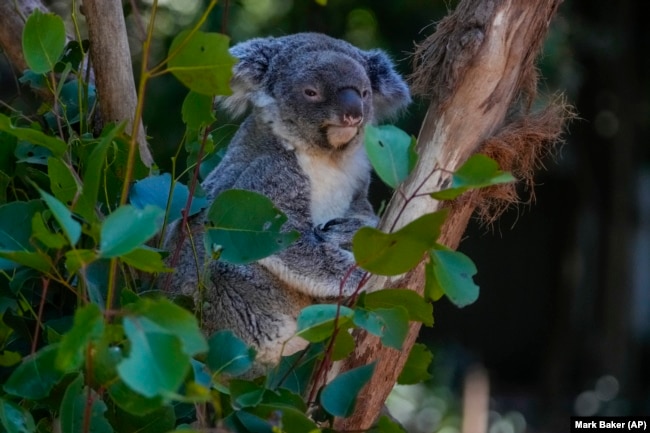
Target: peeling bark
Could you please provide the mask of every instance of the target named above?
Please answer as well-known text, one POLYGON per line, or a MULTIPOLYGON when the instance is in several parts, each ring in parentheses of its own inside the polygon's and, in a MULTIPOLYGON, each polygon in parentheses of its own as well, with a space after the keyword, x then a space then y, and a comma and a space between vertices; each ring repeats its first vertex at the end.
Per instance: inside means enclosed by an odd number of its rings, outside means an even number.
MULTIPOLYGON (((564 122, 571 115, 564 104, 554 100, 545 111, 547 117, 529 113, 535 94, 537 76, 534 63, 546 34, 550 21, 562 0, 542 0, 535 2, 520 0, 462 0, 452 14, 439 23, 436 33, 419 47, 415 59, 415 73, 412 78, 414 92, 430 97, 431 102, 418 138, 419 161, 412 175, 400 186, 402 193, 395 193, 379 226, 384 232, 394 225, 396 230, 424 214, 434 212, 444 205, 425 194, 406 202, 404 198, 439 190, 449 179, 448 170, 455 170, 470 156, 481 149, 497 157, 508 152, 490 152, 490 139, 506 147, 518 144, 517 152, 527 152, 529 156, 518 161, 511 160, 509 169, 516 173, 523 161, 534 161, 546 150, 559 140, 564 122), (536 145, 525 146, 535 137, 539 138, 536 145)), ((402 351, 383 347, 377 337, 361 332, 357 336, 357 347, 353 355, 343 363, 342 371, 377 361, 375 374, 359 396, 355 413, 349 418, 336 420, 334 427, 338 430, 368 430, 377 418, 406 361, 421 325, 413 322, 402 351)), ((456 248, 477 205, 477 193, 470 193, 451 204, 450 213, 439 241, 452 248, 456 248)), ((389 287, 409 288, 422 294, 424 287, 424 262, 402 279, 372 278, 368 290, 376 290, 389 287)), ((534 167, 530 164, 521 170, 520 176, 530 175, 534 167)))

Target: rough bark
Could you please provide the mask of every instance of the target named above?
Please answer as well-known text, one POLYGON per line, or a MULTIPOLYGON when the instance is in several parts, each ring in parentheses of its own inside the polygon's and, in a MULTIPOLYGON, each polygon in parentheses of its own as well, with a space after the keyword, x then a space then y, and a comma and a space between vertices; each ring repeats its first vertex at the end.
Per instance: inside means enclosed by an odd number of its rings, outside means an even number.
MULTIPOLYGON (((127 131, 131 130, 136 110, 137 96, 124 16, 121 2, 101 0, 85 0, 83 6, 83 11, 88 23, 88 28, 90 43, 90 52, 96 79, 96 85, 99 101, 101 118, 105 122, 116 122, 127 121, 127 131)), ((153 159, 147 144, 141 119, 136 119, 139 124, 137 139, 139 145, 140 157, 145 165, 149 167, 153 164, 153 159)))
MULTIPOLYGON (((559 138, 564 120, 570 116, 562 102, 555 101, 539 113, 530 113, 531 102, 535 96, 536 74, 534 62, 548 29, 548 25, 562 0, 542 0, 535 2, 523 0, 462 0, 452 14, 439 23, 436 32, 417 49, 413 91, 429 96, 431 103, 418 138, 419 161, 413 173, 401 187, 402 193, 394 195, 379 226, 385 231, 394 225, 398 229, 424 214, 438 210, 443 204, 425 195, 406 201, 404 197, 412 197, 417 193, 438 191, 449 179, 448 170, 454 170, 475 152, 482 150, 505 163, 506 167, 524 178, 530 177, 536 161, 559 138)), ((420 325, 413 322, 402 351, 383 347, 378 338, 366 333, 359 333, 355 352, 341 368, 346 370, 376 361, 375 374, 359 396, 355 413, 349 418, 335 420, 336 430, 366 430, 373 424, 405 363, 411 348, 416 340, 420 325)), ((452 203, 449 218, 443 229, 440 242, 452 248, 457 247, 473 212, 481 201, 479 193, 472 193, 452 203)), ((423 263, 400 280, 374 277, 367 290, 375 290, 388 287, 407 287, 422 294, 424 286, 423 263)))

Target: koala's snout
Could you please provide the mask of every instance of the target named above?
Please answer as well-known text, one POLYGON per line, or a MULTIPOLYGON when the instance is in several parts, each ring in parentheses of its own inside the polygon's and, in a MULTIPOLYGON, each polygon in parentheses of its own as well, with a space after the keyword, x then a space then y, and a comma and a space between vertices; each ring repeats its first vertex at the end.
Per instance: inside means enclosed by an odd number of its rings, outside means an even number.
POLYGON ((341 109, 342 117, 342 122, 344 126, 359 126, 363 120, 363 101, 361 96, 357 90, 352 88, 344 88, 338 92, 338 97, 341 109))

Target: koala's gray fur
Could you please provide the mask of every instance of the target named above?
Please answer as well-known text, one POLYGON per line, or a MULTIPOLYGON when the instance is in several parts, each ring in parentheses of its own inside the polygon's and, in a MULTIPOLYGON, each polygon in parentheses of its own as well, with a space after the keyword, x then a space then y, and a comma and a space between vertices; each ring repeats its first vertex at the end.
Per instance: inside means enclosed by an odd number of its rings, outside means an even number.
MULTIPOLYGON (((408 86, 396 72, 387 56, 380 50, 363 51, 343 41, 316 33, 303 33, 283 37, 254 39, 234 46, 230 51, 238 59, 231 84, 233 95, 221 102, 236 115, 252 109, 231 142, 222 161, 201 184, 211 200, 224 190, 235 188, 255 191, 268 197, 289 219, 283 228, 299 231, 300 238, 285 250, 250 265, 234 265, 212 260, 203 247, 204 213, 190 220, 191 235, 184 241, 171 286, 173 293, 192 295, 203 312, 204 330, 229 329, 257 349, 260 364, 275 364, 281 354, 287 355, 304 347, 304 341, 292 337, 296 329, 296 317, 302 308, 315 302, 326 302, 339 296, 341 283, 350 270, 342 290, 345 297, 356 290, 363 275, 361 269, 355 269, 350 247, 351 237, 359 227, 376 224, 376 217, 367 198, 371 170, 363 146, 363 125, 395 114, 410 102, 408 86), (199 280, 205 287, 199 291, 199 280)), ((179 226, 174 225, 165 243, 172 252, 177 245, 179 226)))

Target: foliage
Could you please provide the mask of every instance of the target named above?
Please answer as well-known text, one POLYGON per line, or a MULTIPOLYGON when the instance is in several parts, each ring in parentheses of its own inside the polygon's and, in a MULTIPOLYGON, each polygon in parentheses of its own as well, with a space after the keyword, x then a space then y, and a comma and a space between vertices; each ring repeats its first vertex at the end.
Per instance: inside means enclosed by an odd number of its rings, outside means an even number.
MULTIPOLYGON (((164 62, 143 73, 141 89, 154 77, 171 72, 190 89, 182 109, 187 130, 175 159, 185 152, 188 169, 180 173, 149 172, 143 165, 129 163, 138 144, 124 133, 124 124, 108 124, 98 136, 92 134, 91 114, 95 103, 93 84, 85 81, 80 67, 88 53, 86 41, 66 42, 60 17, 35 11, 26 22, 23 47, 30 70, 24 72, 23 81, 52 95, 35 114, 12 109, 0 114, 0 328, 0 424, 6 432, 159 432, 183 429, 205 416, 205 406, 210 406, 214 418, 208 422, 236 431, 314 431, 320 428, 317 422, 352 415, 357 395, 373 374, 373 364, 342 373, 320 389, 331 362, 347 357, 355 347, 349 330, 359 328, 378 336, 386 346, 401 349, 411 321, 433 325, 431 302, 444 295, 460 307, 475 301, 479 288, 471 281, 476 270, 470 259, 437 243, 447 212, 428 213, 391 234, 365 227, 354 236, 353 251, 360 268, 381 275, 395 275, 410 271, 428 254, 426 297, 403 288, 356 294, 344 303, 313 305, 300 312, 296 336, 312 343, 302 352, 286 358, 262 377, 253 370, 256 353, 230 332, 217 332, 206 339, 194 314, 161 295, 165 279, 157 277, 173 270, 175 252, 158 249, 168 224, 205 210, 210 225, 203 240, 214 259, 246 264, 286 248, 299 235, 282 229, 287 218, 265 197, 245 191, 227 190, 210 204, 201 194, 198 177, 218 161, 220 149, 213 141, 215 131, 212 98, 227 93, 232 63, 226 36, 198 30, 214 5, 213 0, 198 24, 176 37, 164 62)), ((414 139, 392 126, 368 127, 366 147, 379 177, 396 189, 415 164, 414 139)), ((455 173, 449 189, 431 194, 436 199, 452 199, 466 190, 512 180, 487 158, 476 155, 455 173)), ((422 346, 415 346, 399 382, 412 384, 427 379, 431 354, 422 346)), ((378 431, 401 431, 386 417, 377 424, 378 431)))

